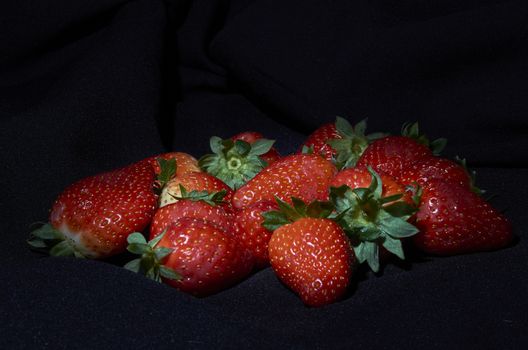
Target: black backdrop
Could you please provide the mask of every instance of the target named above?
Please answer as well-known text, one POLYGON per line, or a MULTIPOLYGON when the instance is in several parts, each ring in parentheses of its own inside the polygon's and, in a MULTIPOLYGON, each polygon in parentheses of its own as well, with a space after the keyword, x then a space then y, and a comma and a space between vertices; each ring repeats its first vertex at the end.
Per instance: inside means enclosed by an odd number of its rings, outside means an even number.
POLYGON ((2 154, 0 348, 220 348, 243 347, 266 348, 387 348, 391 347, 452 348, 521 348, 528 345, 528 264, 527 231, 523 225, 528 205, 528 151, 528 3, 524 1, 480 0, 411 1, 391 0, 350 1, 220 0, 185 1, 137 0, 57 1, 3 0, 0 5, 0 129, 2 154), (207 151, 209 135, 226 137, 243 130, 257 130, 276 140, 282 154, 295 151, 305 136, 320 124, 333 120, 337 114, 355 121, 368 117, 370 131, 397 131, 403 122, 416 119, 431 137, 448 137, 447 156, 464 155, 479 172, 479 185, 498 195, 493 203, 509 215, 518 238, 514 245, 501 251, 443 258, 413 256, 412 263, 388 266, 379 276, 361 272, 347 299, 322 309, 305 308, 299 299, 281 285, 269 268, 261 271, 235 287, 206 299, 195 299, 119 268, 120 260, 105 262, 43 257, 28 250, 25 243, 31 222, 46 220, 50 204, 65 186, 80 178, 117 167, 166 150, 186 151, 198 157, 207 151))

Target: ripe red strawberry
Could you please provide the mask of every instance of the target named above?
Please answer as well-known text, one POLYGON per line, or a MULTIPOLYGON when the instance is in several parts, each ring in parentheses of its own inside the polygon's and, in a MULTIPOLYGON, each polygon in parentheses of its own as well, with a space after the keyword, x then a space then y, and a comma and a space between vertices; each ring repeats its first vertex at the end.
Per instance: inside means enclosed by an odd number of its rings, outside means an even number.
POLYGON ((459 163, 444 158, 436 157, 431 157, 419 162, 417 162, 402 171, 397 180, 404 185, 410 185, 417 184, 423 187, 429 181, 433 179, 438 179, 450 184, 459 185, 469 189, 478 194, 482 194, 484 191, 476 187, 474 183, 475 179, 475 171, 468 171, 464 159, 458 159, 459 163))
POLYGON ((297 197, 306 202, 310 202, 317 199, 323 200, 327 197, 327 193, 330 182, 337 170, 333 164, 320 156, 313 154, 297 154, 284 157, 264 169, 256 176, 246 184, 237 190, 233 196, 232 205, 239 210, 261 201, 274 201, 276 197, 289 201, 291 197, 297 197))
POLYGON ((69 186, 58 197, 52 207, 50 217, 50 223, 33 232, 28 243, 35 248, 42 249, 52 247, 49 253, 53 255, 74 255, 78 257, 97 258, 105 258, 125 251, 127 237, 130 233, 143 230, 149 223, 156 207, 157 197, 153 191, 155 176, 151 163, 147 160, 116 170, 83 179, 69 186))
POLYGON ((273 159, 273 153, 272 146, 275 141, 259 138, 250 143, 243 140, 246 139, 251 140, 261 135, 249 134, 235 135, 233 140, 232 138, 224 140, 216 136, 211 137, 210 142, 210 147, 214 154, 207 154, 200 158, 199 165, 202 170, 220 179, 233 189, 236 189, 242 186, 268 165, 263 156, 268 155, 273 159))
POLYGON ((259 269, 263 268, 269 265, 268 247, 268 243, 273 232, 262 226, 264 219, 262 215, 265 212, 272 210, 277 210, 279 206, 274 202, 263 201, 254 204, 238 212, 236 216, 237 234, 237 238, 241 244, 247 248, 253 255, 255 259, 255 267, 259 269))
POLYGON ((159 175, 161 170, 158 160, 160 158, 167 161, 173 159, 176 161, 176 171, 175 176, 181 176, 193 172, 199 172, 201 171, 198 165, 198 161, 192 156, 186 153, 180 152, 171 152, 158 155, 159 156, 149 158, 156 174, 159 175))
POLYGON ((332 123, 328 123, 324 124, 318 128, 311 134, 308 137, 302 145, 302 147, 312 148, 314 153, 322 155, 326 159, 330 161, 334 159, 336 155, 336 150, 331 147, 327 142, 333 139, 342 139, 341 134, 337 131, 336 126, 336 122, 332 123))
POLYGON ((359 159, 357 163, 358 167, 371 166, 376 172, 390 175, 396 178, 400 177, 402 172, 416 162, 421 162, 438 154, 445 145, 445 139, 438 139, 430 143, 424 135, 419 135, 417 124, 405 125, 402 131, 402 136, 388 136, 377 140, 368 146, 359 159))
POLYGON ((345 294, 351 278, 354 256, 348 240, 341 227, 333 221, 325 218, 300 218, 294 222, 280 227, 274 231, 269 244, 269 254, 271 265, 280 280, 296 293, 307 306, 322 306, 337 301, 345 294))
POLYGON ((236 230, 235 220, 235 216, 233 211, 221 206, 214 202, 198 198, 187 198, 179 200, 175 203, 170 204, 158 209, 155 213, 150 226, 150 240, 156 237, 160 234, 170 225, 180 219, 185 217, 196 218, 205 220, 223 230, 230 235, 234 235, 236 230))
MULTIPOLYGON (((334 187, 338 187, 345 185, 352 189, 359 188, 368 188, 372 181, 372 174, 365 168, 351 168, 340 171, 332 180, 330 186, 334 187)), ((385 197, 401 194, 404 201, 410 204, 414 204, 410 193, 406 190, 404 186, 397 182, 394 178, 389 175, 383 174, 378 174, 382 183, 382 196, 385 197)))
POLYGON ((450 184, 438 179, 431 179, 424 186, 416 223, 421 232, 413 238, 416 246, 425 252, 440 255, 449 255, 499 249, 509 244, 513 238, 512 228, 507 219, 482 198, 465 187, 454 184, 450 184))
MULTIPOLYGON (((265 138, 263 135, 257 132, 253 131, 246 131, 233 136, 230 138, 234 141, 239 140, 244 141, 250 144, 254 144, 258 140, 265 138)), ((272 147, 269 151, 259 156, 270 165, 271 164, 280 158, 280 154, 276 149, 272 147)))
POLYGON ((230 203, 233 193, 230 187, 219 179, 213 176, 203 172, 192 172, 181 176, 177 176, 168 182, 162 191, 159 202, 160 202, 160 207, 173 203, 177 201, 177 197, 181 197, 181 190, 180 186, 183 186, 188 192, 195 191, 205 191, 211 193, 216 192, 225 191, 225 195, 224 200, 226 203, 230 203))
POLYGON ((370 168, 366 169, 360 168, 352 168, 341 171, 332 181, 332 186, 330 190, 330 199, 336 208, 335 220, 341 225, 351 241, 357 258, 360 263, 366 261, 373 271, 378 272, 380 263, 390 257, 389 252, 397 256, 401 259, 405 259, 402 243, 400 240, 416 234, 419 230, 410 223, 416 211, 415 204, 409 193, 405 192, 405 188, 388 175, 379 175, 370 168))
POLYGON ((147 243, 141 235, 130 236, 128 250, 142 257, 127 264, 125 267, 136 272, 141 272, 156 280, 160 280, 184 292, 201 297, 213 294, 225 289, 239 282, 249 274, 254 266, 251 254, 239 244, 234 237, 227 234, 216 226, 205 220, 194 218, 185 217, 170 225, 164 234, 147 243))
POLYGON ((370 142, 385 135, 378 133, 365 135, 366 125, 366 120, 361 121, 353 127, 345 118, 337 117, 335 123, 324 124, 312 133, 303 144, 301 149, 298 153, 304 152, 305 150, 310 149, 316 154, 322 155, 325 159, 335 162, 338 169, 353 167, 362 153, 367 147, 370 142))

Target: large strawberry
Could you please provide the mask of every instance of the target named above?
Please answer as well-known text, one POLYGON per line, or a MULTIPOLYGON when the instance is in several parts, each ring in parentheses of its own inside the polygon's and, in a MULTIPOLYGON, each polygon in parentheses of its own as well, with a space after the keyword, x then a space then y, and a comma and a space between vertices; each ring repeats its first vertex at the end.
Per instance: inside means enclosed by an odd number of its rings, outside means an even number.
POLYGON ((148 277, 158 281, 162 281, 184 292, 201 297, 216 293, 235 284, 247 276, 253 268, 253 259, 250 253, 237 242, 235 238, 206 220, 188 217, 184 217, 168 226, 164 233, 148 243, 140 234, 130 235, 128 251, 142 256, 124 266, 128 269, 144 274, 148 277))
POLYGON ((261 201, 274 201, 276 197, 285 200, 290 200, 291 197, 297 197, 306 202, 310 202, 317 199, 322 200, 326 199, 329 185, 337 170, 333 164, 320 156, 313 154, 297 154, 284 157, 264 169, 250 181, 235 192, 232 202, 234 207, 239 209, 244 208, 261 201))
POLYGON ((401 136, 390 136, 384 137, 375 141, 367 147, 357 162, 357 167, 364 167, 369 166, 379 173, 384 173, 392 176, 398 178, 401 174, 403 170, 409 167, 414 163, 423 161, 435 155, 438 155, 445 145, 445 139, 440 139, 430 142, 424 135, 420 135, 418 129, 418 123, 407 124, 403 127, 401 136))
POLYGON ((225 196, 224 199, 226 203, 230 203, 233 193, 232 189, 219 179, 209 174, 202 172, 192 172, 175 177, 166 184, 163 189, 159 201, 161 207, 176 202, 181 195, 181 185, 188 191, 205 191, 211 193, 223 191, 225 196))
POLYGON ((306 140, 303 144, 300 152, 310 149, 313 153, 322 155, 326 159, 330 161, 335 161, 336 165, 339 169, 351 167, 355 165, 358 159, 363 152, 372 141, 385 135, 378 133, 365 135, 366 127, 366 120, 362 120, 353 127, 345 118, 337 117, 335 123, 328 123, 323 125, 314 131, 306 140))
POLYGON ((180 191, 182 196, 177 202, 159 208, 155 213, 150 226, 150 240, 156 237, 160 234, 169 226, 173 223, 182 218, 187 217, 202 219, 206 220, 231 235, 234 235, 237 229, 234 212, 228 207, 222 205, 225 191, 210 193, 203 191, 194 191, 188 192, 182 187, 180 191))
POLYGON ((245 246, 253 255, 255 259, 255 267, 259 269, 269 265, 268 244, 272 234, 272 231, 262 226, 264 219, 262 215, 265 212, 278 209, 276 202, 260 201, 238 212, 235 219, 237 227, 237 238, 241 244, 245 246))
POLYGON ((298 295, 307 306, 323 306, 339 300, 345 293, 350 283, 355 259, 349 242, 342 228, 335 222, 326 218, 332 211, 324 203, 314 202, 307 206, 301 201, 293 198, 294 208, 284 202, 278 201, 282 211, 273 211, 265 214, 266 218, 265 225, 274 231, 269 244, 269 254, 271 266, 281 281, 298 295))
POLYGON ((268 153, 272 148, 274 141, 261 138, 256 140, 252 143, 244 141, 242 136, 237 140, 229 139, 224 140, 214 135, 210 140, 210 146, 213 153, 205 155, 199 159, 199 166, 206 172, 220 179, 233 189, 239 188, 252 178, 269 164, 261 157, 268 153))
POLYGON ((337 175, 332 182, 332 187, 330 191, 330 198, 336 209, 335 219, 344 229, 351 241, 357 258, 360 263, 366 261, 373 271, 378 272, 380 263, 387 251, 392 253, 402 259, 405 258, 401 240, 414 235, 418 232, 417 228, 408 222, 416 211, 413 200, 409 194, 405 193, 404 187, 395 182, 390 176, 378 174, 370 168, 366 169, 359 168, 345 169, 337 175))
POLYGON ((143 230, 149 223, 157 206, 157 197, 153 191, 153 187, 155 180, 155 174, 150 160, 144 160, 123 168, 83 179, 67 187, 58 197, 52 207, 49 222, 32 233, 28 243, 34 248, 43 250, 48 249, 51 255, 61 256, 74 255, 78 257, 97 258, 105 258, 125 251, 127 237, 130 233, 143 230))
POLYGON ((413 238, 416 246, 425 252, 440 255, 449 255, 499 249, 509 244, 513 238, 512 228, 507 219, 482 198, 464 186, 449 183, 436 179, 431 179, 424 185, 419 210, 417 216, 416 224, 421 232, 413 238))
MULTIPOLYGON (((252 145, 259 140, 264 139, 264 136, 260 133, 253 131, 246 131, 235 135, 230 138, 234 141, 240 140, 244 141, 252 145)), ((271 147, 268 152, 264 153, 259 157, 268 163, 268 165, 273 163, 281 157, 278 151, 273 147, 271 147)))

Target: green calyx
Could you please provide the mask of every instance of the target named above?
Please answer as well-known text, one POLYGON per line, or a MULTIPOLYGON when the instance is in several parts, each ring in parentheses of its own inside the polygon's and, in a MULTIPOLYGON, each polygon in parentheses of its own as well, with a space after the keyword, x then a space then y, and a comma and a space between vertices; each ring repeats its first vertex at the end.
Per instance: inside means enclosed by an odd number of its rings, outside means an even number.
POLYGON ((156 247, 159 242, 163 237, 165 233, 165 231, 147 243, 142 233, 136 232, 129 235, 127 239, 128 244, 127 249, 130 252, 134 254, 140 255, 140 258, 135 259, 127 263, 124 267, 129 270, 143 275, 151 279, 161 283, 162 281, 162 277, 167 279, 178 280, 182 279, 182 276, 172 269, 165 266, 163 264, 167 257, 172 253, 172 249, 165 247, 156 247))
POLYGON ((216 136, 210 138, 210 147, 214 154, 208 154, 200 158, 199 165, 202 170, 220 179, 233 189, 237 189, 243 185, 257 174, 268 165, 260 156, 268 152, 273 145, 274 141, 266 139, 260 139, 252 144, 241 140, 234 141, 230 139, 223 140, 216 136))
POLYGON ((315 201, 307 205, 305 202, 298 198, 292 197, 292 205, 291 205, 275 196, 279 209, 262 213, 264 220, 262 224, 268 230, 273 231, 284 225, 292 223, 299 219, 304 217, 319 218, 328 218, 334 210, 334 207, 332 203, 323 201, 315 201))
POLYGON ((386 197, 382 196, 382 182, 380 176, 370 168, 368 169, 373 179, 368 188, 358 188, 352 189, 345 185, 338 187, 331 187, 330 192, 330 200, 337 209, 331 218, 341 225, 350 239, 357 258, 360 263, 366 262, 374 272, 379 272, 379 249, 381 245, 401 259, 405 258, 400 239, 417 234, 419 229, 406 221, 417 211, 415 207, 402 200, 403 194, 390 195, 386 197))
POLYGON ((228 203, 223 200, 227 193, 226 189, 217 192, 199 191, 194 190, 190 192, 187 191, 184 186, 180 184, 179 186, 180 192, 180 196, 171 195, 174 199, 180 200, 185 199, 193 201, 202 201, 212 206, 220 205, 228 203))
POLYGON ((335 123, 336 129, 341 138, 328 140, 327 143, 336 151, 336 155, 334 161, 338 169, 343 169, 355 166, 358 159, 371 142, 387 135, 380 133, 373 133, 365 136, 366 127, 367 127, 366 119, 362 120, 353 126, 345 119, 338 116, 335 123))
POLYGON ((46 223, 41 225, 30 233, 30 237, 28 238, 27 242, 31 249, 37 251, 48 254, 51 256, 71 256, 79 258, 87 258, 81 252, 77 250, 73 244, 58 230, 48 223, 46 223))
POLYGON ((425 134, 420 134, 418 122, 410 123, 412 122, 407 122, 402 125, 401 135, 407 137, 411 138, 415 140, 419 143, 424 145, 430 149, 435 156, 439 156, 445 147, 447 143, 447 139, 443 138, 439 138, 435 140, 430 141, 425 134))
POLYGON ((155 192, 159 195, 165 186, 176 174, 177 168, 176 159, 171 159, 167 160, 162 158, 157 158, 156 160, 160 168, 160 172, 157 176, 154 187, 155 192))

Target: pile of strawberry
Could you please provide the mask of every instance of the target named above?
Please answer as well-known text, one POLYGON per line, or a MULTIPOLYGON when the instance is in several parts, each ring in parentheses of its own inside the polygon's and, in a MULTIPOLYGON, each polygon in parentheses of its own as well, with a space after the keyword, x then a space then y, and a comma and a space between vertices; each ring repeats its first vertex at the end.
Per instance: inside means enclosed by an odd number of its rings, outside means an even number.
POLYGON ((432 142, 418 132, 417 124, 405 125, 399 137, 379 133, 367 135, 365 120, 354 126, 339 116, 334 123, 325 124, 311 134, 296 154, 281 156, 273 147, 273 142, 254 132, 245 132, 224 140, 212 136, 210 144, 213 153, 202 157, 198 161, 189 154, 173 152, 146 159, 120 169, 83 179, 67 187, 52 206, 49 222, 32 232, 28 242, 34 250, 46 251, 55 256, 69 256, 102 259, 129 251, 140 256, 124 267, 197 296, 207 296, 236 284, 253 272, 271 265, 279 279, 300 297, 306 305, 319 306, 335 302, 345 294, 358 265, 365 263, 375 272, 393 256, 405 259, 404 249, 417 249, 427 254, 450 255, 498 249, 507 246, 513 238, 511 227, 507 219, 482 198, 463 162, 458 163, 438 156, 438 152, 445 144, 443 138, 432 142))

